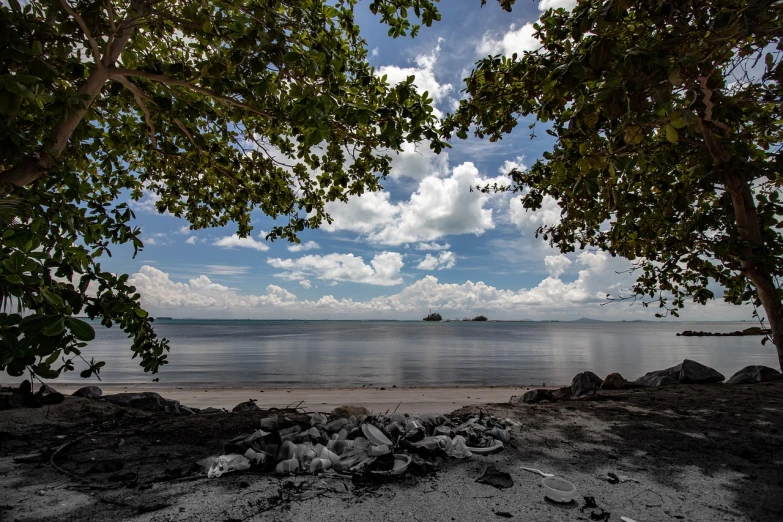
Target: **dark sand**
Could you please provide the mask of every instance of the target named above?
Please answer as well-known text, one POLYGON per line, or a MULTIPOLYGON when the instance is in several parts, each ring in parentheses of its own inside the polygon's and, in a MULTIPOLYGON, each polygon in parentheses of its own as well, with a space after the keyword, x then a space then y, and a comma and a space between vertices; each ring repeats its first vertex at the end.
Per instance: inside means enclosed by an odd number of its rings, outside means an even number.
MULTIPOLYGON (((465 461, 441 460, 439 473, 426 476, 406 475, 383 484, 354 484, 350 480, 279 476, 241 472, 214 479, 186 474, 195 460, 219 453, 221 441, 256 428, 264 413, 224 413, 190 416, 155 415, 86 399, 68 398, 64 404, 47 408, 0 411, 0 520, 117 521, 201 521, 208 522, 278 520, 403 521, 504 520, 496 512, 511 514, 512 520, 551 521, 590 520, 590 510, 580 511, 584 496, 590 496, 618 522, 622 516, 637 522, 668 521, 775 521, 783 518, 783 383, 748 385, 685 385, 654 389, 602 392, 596 397, 546 405, 486 404, 480 409, 501 418, 509 417, 521 425, 512 429, 513 439, 503 452, 489 457, 475 456, 465 461), (540 477, 518 469, 527 465, 563 476, 577 485, 580 502, 562 506, 544 500, 540 477), (111 472, 88 472, 91 467, 118 458, 127 470, 138 474, 137 484, 110 483, 111 472), (507 490, 475 483, 490 463, 510 473, 515 485, 507 490), (599 477, 611 471, 634 480, 613 485, 599 477), (40 457, 18 460, 21 455, 41 452, 40 457)), ((452 413, 458 416, 479 411, 476 405, 452 413)), ((353 403, 362 403, 359 390, 353 403)))

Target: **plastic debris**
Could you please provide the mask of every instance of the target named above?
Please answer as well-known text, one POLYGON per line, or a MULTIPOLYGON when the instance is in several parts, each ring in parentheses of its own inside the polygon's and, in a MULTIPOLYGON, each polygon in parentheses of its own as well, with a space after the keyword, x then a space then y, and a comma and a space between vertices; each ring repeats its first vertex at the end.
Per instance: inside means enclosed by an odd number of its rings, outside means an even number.
POLYGON ((211 465, 207 473, 208 478, 214 478, 219 477, 226 473, 237 471, 245 470, 250 468, 250 462, 244 456, 235 454, 218 456, 211 465))
POLYGON ((509 473, 500 471, 494 465, 489 465, 482 476, 477 479, 476 482, 492 486, 500 489, 513 487, 513 481, 509 473))

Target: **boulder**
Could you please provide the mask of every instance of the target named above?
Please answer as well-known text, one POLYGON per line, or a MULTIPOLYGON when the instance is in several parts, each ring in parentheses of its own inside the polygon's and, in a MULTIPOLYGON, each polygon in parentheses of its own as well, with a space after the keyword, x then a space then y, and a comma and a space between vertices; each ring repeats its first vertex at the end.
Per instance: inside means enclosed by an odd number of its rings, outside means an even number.
POLYGON ((81 388, 75 391, 72 396, 87 398, 92 399, 99 399, 102 395, 102 390, 98 386, 90 385, 81 388))
POLYGON ((594 391, 600 387, 603 382, 597 375, 590 371, 586 371, 578 374, 573 378, 571 387, 572 397, 578 397, 590 393, 594 393, 594 391))
POLYGON ((636 380, 635 384, 648 387, 655 386, 661 386, 679 384, 702 384, 722 382, 725 378, 722 374, 711 368, 691 360, 685 359, 682 363, 668 369, 650 372, 636 380))
POLYGON ((542 389, 538 389, 534 390, 531 390, 525 393, 519 398, 518 397, 517 402, 528 403, 537 403, 543 401, 543 400, 554 401, 554 398, 550 390, 542 389))
POLYGON ((628 382, 618 373, 610 373, 606 378, 601 385, 601 389, 608 390, 620 390, 625 388, 628 386, 628 382))
POLYGON ((161 412, 179 414, 192 414, 193 412, 187 408, 183 407, 178 401, 166 399, 153 392, 140 392, 138 393, 125 393, 103 396, 103 400, 116 405, 152 412, 161 412))
POLYGON ((352 416, 357 417, 364 415, 369 415, 370 411, 366 408, 362 406, 343 405, 335 408, 331 413, 330 418, 334 419, 337 418, 348 418, 352 416))
POLYGON ((256 405, 256 402, 252 400, 249 400, 238 404, 232 409, 232 412, 238 412, 257 411, 261 409, 256 405))
POLYGON ((64 395, 58 392, 54 389, 46 384, 42 384, 35 396, 35 400, 42 406, 59 404, 64 401, 64 395))
POLYGON ((558 401, 570 399, 572 395, 572 390, 570 386, 566 386, 552 392, 553 400, 558 401))
POLYGON ((729 384, 748 384, 781 380, 783 377, 779 371, 769 367, 758 365, 752 365, 743 368, 734 374, 727 382, 729 384))

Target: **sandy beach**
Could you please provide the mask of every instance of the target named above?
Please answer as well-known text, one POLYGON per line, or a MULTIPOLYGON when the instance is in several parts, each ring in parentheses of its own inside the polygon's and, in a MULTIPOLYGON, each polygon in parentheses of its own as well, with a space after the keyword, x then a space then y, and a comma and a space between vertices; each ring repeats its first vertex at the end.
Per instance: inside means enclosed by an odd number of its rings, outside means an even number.
MULTIPOLYGON (((240 402, 255 399, 260 408, 283 408, 296 405, 308 412, 329 412, 339 405, 361 405, 375 413, 397 410, 413 414, 422 413, 444 413, 466 406, 490 403, 503 403, 508 401, 512 395, 518 395, 530 388, 522 387, 435 387, 431 388, 415 387, 381 389, 377 388, 268 388, 188 387, 137 385, 117 385, 98 383, 104 394, 147 391, 156 392, 165 398, 179 401, 184 405, 199 408, 213 407, 231 409, 240 402)), ((56 384, 55 389, 68 396, 84 385, 56 384)))

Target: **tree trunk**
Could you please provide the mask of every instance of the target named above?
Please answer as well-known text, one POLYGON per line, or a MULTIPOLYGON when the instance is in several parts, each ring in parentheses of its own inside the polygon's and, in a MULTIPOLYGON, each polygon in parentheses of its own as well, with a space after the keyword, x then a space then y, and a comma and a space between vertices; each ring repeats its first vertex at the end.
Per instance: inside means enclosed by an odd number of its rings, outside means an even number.
POLYGON ((754 257, 753 249, 764 249, 763 239, 753 196, 748 183, 745 179, 735 175, 727 175, 725 183, 725 187, 731 198, 739 238, 748 245, 739 254, 741 271, 753 284, 767 316, 768 323, 772 332, 772 339, 776 349, 780 368, 783 372, 783 302, 769 270, 762 264, 757 263, 754 257))

